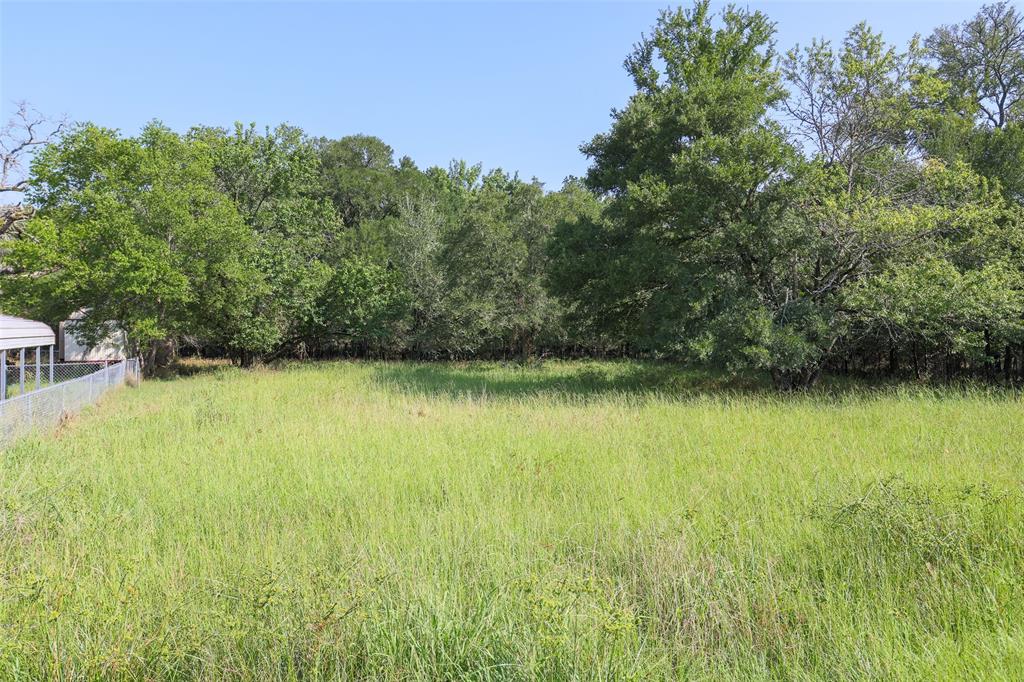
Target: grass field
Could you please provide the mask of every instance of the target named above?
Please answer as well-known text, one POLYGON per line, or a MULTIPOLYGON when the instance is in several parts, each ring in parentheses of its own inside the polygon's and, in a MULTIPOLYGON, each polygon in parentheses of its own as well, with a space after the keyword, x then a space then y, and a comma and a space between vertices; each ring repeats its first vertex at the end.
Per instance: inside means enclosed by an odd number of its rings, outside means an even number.
POLYGON ((706 388, 669 368, 628 363, 549 363, 529 370, 492 364, 447 365, 328 363, 247 372, 224 368, 118 391, 53 434, 28 439, 0 453, 0 678, 5 679, 773 679, 1020 679, 1024 665, 1023 403, 1012 393, 915 389, 835 392, 793 397, 706 388))

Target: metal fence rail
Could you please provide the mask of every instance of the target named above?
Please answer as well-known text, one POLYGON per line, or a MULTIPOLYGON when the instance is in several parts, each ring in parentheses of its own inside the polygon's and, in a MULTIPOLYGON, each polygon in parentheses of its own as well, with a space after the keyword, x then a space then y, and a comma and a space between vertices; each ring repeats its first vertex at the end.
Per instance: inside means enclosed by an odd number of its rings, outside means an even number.
POLYGON ((35 429, 45 429, 55 427, 65 415, 73 414, 95 401, 108 390, 122 385, 128 381, 137 381, 141 378, 138 359, 131 359, 94 369, 95 366, 70 370, 65 376, 78 374, 76 378, 59 381, 55 371, 54 383, 40 381, 41 388, 35 390, 35 376, 24 384, 26 393, 0 401, 0 448, 8 445, 19 437, 35 429))
POLYGON ((113 363, 107 361, 91 361, 87 362, 73 362, 55 363, 52 367, 46 363, 37 368, 34 362, 27 362, 23 367, 13 363, 7 365, 6 397, 11 398, 55 384, 83 377, 105 368, 113 363))

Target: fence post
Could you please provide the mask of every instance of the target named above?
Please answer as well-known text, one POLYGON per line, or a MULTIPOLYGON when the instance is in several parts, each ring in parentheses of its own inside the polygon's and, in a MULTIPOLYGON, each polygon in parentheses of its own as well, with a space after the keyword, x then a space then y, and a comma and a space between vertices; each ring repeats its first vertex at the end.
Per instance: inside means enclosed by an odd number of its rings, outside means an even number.
POLYGON ((25 392, 25 348, 21 348, 19 354, 19 395, 23 395, 25 392))
POLYGON ((7 390, 7 352, 5 348, 4 350, 0 350, 0 401, 6 400, 7 390))
POLYGON ((35 386, 36 390, 39 390, 41 386, 41 346, 37 346, 35 353, 35 386))
POLYGON ((49 347, 49 384, 53 386, 54 380, 54 347, 52 343, 49 347))

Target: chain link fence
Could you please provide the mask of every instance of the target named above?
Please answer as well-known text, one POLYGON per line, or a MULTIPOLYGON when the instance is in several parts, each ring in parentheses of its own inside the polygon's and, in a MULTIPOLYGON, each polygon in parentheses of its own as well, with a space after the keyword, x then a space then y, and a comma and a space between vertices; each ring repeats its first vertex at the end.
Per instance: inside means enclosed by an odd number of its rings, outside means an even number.
POLYGON ((73 414, 95 401, 107 391, 129 382, 137 382, 141 379, 139 361, 132 359, 111 364, 103 363, 62 363, 53 365, 53 378, 51 383, 48 364, 42 365, 37 374, 35 364, 8 368, 8 396, 14 396, 0 401, 0 448, 8 445, 19 437, 35 429, 53 428, 67 415, 73 414), (22 383, 22 370, 26 375, 22 383))
POLYGON ((31 360, 25 363, 24 370, 24 379, 22 383, 22 369, 15 363, 8 363, 7 370, 7 397, 11 398, 55 384, 65 382, 92 374, 113 364, 108 361, 75 362, 55 363, 53 369, 52 380, 48 361, 44 358, 37 369, 36 364, 31 360))

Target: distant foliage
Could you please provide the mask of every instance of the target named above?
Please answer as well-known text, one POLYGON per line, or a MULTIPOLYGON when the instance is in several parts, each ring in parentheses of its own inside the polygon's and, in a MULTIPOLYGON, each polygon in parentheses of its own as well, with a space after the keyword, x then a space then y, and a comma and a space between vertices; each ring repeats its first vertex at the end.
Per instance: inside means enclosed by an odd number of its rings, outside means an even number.
POLYGON ((899 48, 861 22, 838 45, 821 40, 779 52, 773 23, 764 13, 731 7, 715 15, 703 0, 686 9, 665 10, 624 61, 636 92, 614 113, 611 127, 581 147, 592 161, 585 179, 568 178, 559 190, 462 161, 422 170, 375 136, 312 139, 295 127, 194 128, 182 136, 154 122, 134 138, 85 123, 65 129, 37 155, 22 186, 30 202, 4 244, 0 297, 4 309, 56 322, 77 309, 86 311, 86 332, 99 336, 106 320, 120 320, 137 350, 155 363, 177 350, 230 357, 242 365, 273 358, 348 355, 429 359, 624 354, 676 359, 734 373, 762 372, 783 389, 810 386, 826 371, 866 375, 1024 379, 1024 17, 1006 1, 983 7, 974 17, 899 48))

